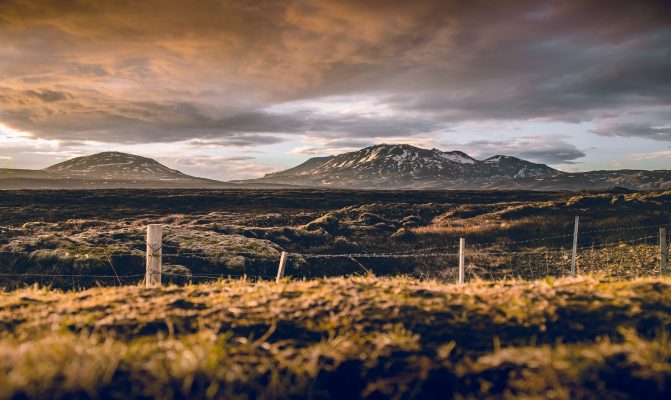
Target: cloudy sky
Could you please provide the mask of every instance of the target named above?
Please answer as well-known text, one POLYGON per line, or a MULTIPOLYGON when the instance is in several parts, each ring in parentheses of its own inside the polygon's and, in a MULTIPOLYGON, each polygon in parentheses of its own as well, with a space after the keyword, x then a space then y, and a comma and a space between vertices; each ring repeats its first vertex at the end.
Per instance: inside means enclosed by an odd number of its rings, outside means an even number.
POLYGON ((481 159, 496 154, 514 155, 569 171, 621 168, 671 169, 671 3, 667 1, 595 1, 325 0, 205 0, 193 1, 171 0, 0 0, 0 167, 41 168, 72 157, 107 150, 117 150, 152 157, 188 173, 224 180, 257 176, 295 165, 315 155, 335 154, 379 143, 405 143, 444 150, 461 150, 481 159))

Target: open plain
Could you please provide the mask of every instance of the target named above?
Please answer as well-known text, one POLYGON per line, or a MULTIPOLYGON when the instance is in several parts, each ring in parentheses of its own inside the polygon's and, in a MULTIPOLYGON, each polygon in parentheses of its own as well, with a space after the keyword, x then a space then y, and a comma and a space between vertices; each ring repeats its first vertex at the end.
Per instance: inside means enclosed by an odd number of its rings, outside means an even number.
POLYGON ((659 277, 658 227, 670 225, 671 192, 635 192, 617 189, 598 192, 515 192, 255 190, 0 191, 0 271, 5 290, 0 297, 0 398, 493 398, 664 398, 671 395, 671 308, 668 278, 659 277), (153 222, 164 225, 164 287, 144 289, 145 229, 153 222), (582 217, 578 256, 578 278, 569 278, 570 252, 575 215, 582 217), (466 238, 466 284, 455 284, 456 246, 459 237, 466 238), (281 251, 290 255, 285 278, 278 284, 273 281, 281 251))

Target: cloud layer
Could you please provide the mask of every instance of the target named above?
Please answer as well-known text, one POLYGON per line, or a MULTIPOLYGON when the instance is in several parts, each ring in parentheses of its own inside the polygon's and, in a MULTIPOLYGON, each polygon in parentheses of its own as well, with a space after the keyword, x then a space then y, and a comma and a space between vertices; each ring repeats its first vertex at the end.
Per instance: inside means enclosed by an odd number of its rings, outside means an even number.
MULTIPOLYGON (((671 6, 665 1, 581 1, 490 0, 366 1, 294 0, 284 1, 152 0, 143 2, 32 0, 7 0, 0 2, 0 123, 46 140, 89 141, 132 144, 184 142, 191 146, 248 147, 279 144, 306 137, 320 138, 326 150, 349 149, 352 143, 371 143, 392 138, 426 138, 434 142, 461 124, 476 121, 521 121, 594 122, 596 135, 669 141, 669 128, 639 117, 651 109, 671 115, 671 6)), ((525 143, 517 154, 546 162, 572 162, 586 154, 572 144, 558 145, 556 139, 523 141, 525 136, 510 143, 525 143)), ((312 146, 303 146, 305 153, 318 151, 312 146)), ((485 148, 491 139, 478 139, 485 148)))

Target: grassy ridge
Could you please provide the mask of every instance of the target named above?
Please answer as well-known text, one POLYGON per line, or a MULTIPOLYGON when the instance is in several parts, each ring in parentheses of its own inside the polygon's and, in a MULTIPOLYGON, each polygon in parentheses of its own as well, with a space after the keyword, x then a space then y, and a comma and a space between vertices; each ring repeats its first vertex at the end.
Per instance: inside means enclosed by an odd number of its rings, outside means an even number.
POLYGON ((399 278, 368 278, 288 282, 280 284, 227 281, 214 284, 146 290, 138 287, 100 288, 66 293, 34 288, 0 294, 0 397, 151 397, 176 398, 197 396, 235 398, 387 398, 428 397, 499 398, 503 396, 540 396, 550 398, 668 398, 671 393, 671 295, 670 279, 646 279, 624 282, 608 282, 590 279, 525 282, 478 282, 461 286, 399 278))

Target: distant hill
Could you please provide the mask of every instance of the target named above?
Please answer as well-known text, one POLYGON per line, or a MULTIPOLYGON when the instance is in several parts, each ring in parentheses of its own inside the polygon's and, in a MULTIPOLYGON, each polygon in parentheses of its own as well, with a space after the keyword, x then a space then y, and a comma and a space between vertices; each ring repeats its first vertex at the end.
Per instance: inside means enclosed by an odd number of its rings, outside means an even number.
POLYGON ((618 188, 638 190, 666 190, 671 189, 671 170, 601 170, 578 173, 560 173, 555 175, 538 177, 531 179, 520 179, 509 182, 501 182, 489 186, 493 189, 514 189, 547 190, 562 190, 575 191, 592 189, 596 190, 618 188))
POLYGON ((404 144, 382 144, 334 156, 312 158, 302 164, 290 169, 270 174, 252 181, 259 183, 277 183, 304 186, 368 189, 519 189, 544 190, 570 190, 601 189, 616 186, 633 189, 671 189, 671 171, 644 171, 636 170, 596 171, 581 173, 566 173, 547 166, 504 155, 497 155, 484 160, 478 160, 460 151, 443 152, 437 149, 428 150, 404 144))
MULTIPOLYGON (((56 164, 42 170, 10 169, 0 169, 0 189, 66 189, 99 188, 253 188, 259 185, 252 183, 227 183, 219 181, 191 176, 170 168, 152 159, 130 154, 118 152, 103 152, 87 156, 79 157, 56 164)), ((287 185, 277 185, 269 183, 262 187, 284 187, 287 185)))
POLYGON ((169 168, 152 159, 130 154, 118 152, 103 152, 87 156, 79 157, 59 163, 44 169, 44 172, 63 178, 67 178, 99 180, 119 180, 176 181, 199 179, 169 168))

